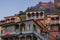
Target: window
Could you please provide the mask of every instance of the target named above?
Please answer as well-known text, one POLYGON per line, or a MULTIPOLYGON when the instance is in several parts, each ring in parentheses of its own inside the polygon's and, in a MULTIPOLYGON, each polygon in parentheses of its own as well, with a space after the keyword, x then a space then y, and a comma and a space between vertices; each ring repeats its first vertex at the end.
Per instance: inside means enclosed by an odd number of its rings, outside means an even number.
POLYGON ((25 37, 23 36, 19 39, 24 40, 25 40, 25 37))
POLYGON ((51 20, 56 20, 53 18, 51 18, 51 20))
POLYGON ((20 28, 20 32, 25 31, 25 24, 23 23, 21 23, 20 28))
POLYGON ((14 26, 13 25, 11 26, 5 26, 5 30, 3 31, 8 32, 13 32, 14 30, 14 26))
POLYGON ((1 33, 3 33, 3 30, 1 30, 1 33))
POLYGON ((33 35, 33 40, 37 40, 38 39, 34 36, 33 35))
POLYGON ((56 17, 56 20, 59 20, 59 17, 56 17))
POLYGON ((43 12, 40 12, 40 16, 43 16, 43 12))
POLYGON ((19 24, 15 24, 15 30, 19 29, 19 24))
POLYGON ((30 35, 28 35, 27 38, 27 40, 32 40, 30 35))
POLYGON ((29 12, 28 15, 29 19, 31 15, 29 12))
POLYGON ((36 15, 37 19, 39 17, 39 13, 37 11, 36 15))
POLYGON ((16 18, 11 18, 11 20, 14 20, 16 18))
POLYGON ((34 13, 32 13, 32 18, 34 15, 34 13))
POLYGON ((9 21, 11 19, 6 19, 9 21))

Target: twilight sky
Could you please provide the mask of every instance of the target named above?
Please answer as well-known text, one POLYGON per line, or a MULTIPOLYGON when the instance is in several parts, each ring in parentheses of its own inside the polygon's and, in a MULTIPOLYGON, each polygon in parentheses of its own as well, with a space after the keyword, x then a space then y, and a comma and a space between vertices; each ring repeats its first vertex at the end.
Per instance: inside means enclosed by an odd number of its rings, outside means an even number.
POLYGON ((3 17, 10 16, 15 14, 19 14, 17 13, 22 10, 23 11, 25 11, 27 8, 28 7, 36 5, 38 2, 42 1, 43 2, 47 2, 52 1, 53 2, 55 0, 0 0, 0 20, 4 19, 3 18, 3 17))

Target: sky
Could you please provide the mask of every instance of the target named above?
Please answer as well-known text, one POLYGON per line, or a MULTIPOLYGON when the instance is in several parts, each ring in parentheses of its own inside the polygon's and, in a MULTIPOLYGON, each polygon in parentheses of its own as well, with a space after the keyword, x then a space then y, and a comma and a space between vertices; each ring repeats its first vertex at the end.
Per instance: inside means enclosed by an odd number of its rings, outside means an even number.
POLYGON ((19 13, 19 11, 24 11, 28 8, 27 7, 35 6, 35 5, 39 3, 37 2, 47 2, 52 1, 53 2, 55 0, 0 0, 0 20, 3 20, 5 18, 3 17, 14 15, 19 13))

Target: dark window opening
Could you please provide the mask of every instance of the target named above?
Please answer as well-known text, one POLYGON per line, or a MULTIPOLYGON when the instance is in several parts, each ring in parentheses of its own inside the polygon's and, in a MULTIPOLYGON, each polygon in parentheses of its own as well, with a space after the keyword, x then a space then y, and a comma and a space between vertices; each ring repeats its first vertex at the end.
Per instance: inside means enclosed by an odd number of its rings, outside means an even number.
POLYGON ((43 16, 43 12, 40 12, 40 16, 43 16))
POLYGON ((23 22, 20 26, 20 32, 25 31, 25 24, 23 22))
POLYGON ((51 20, 56 20, 53 18, 51 18, 51 20))
POLYGON ((28 15, 29 19, 31 15, 29 12, 28 15))
POLYGON ((19 29, 19 24, 15 24, 15 29, 19 29))
POLYGON ((33 40, 37 40, 38 39, 34 36, 33 35, 33 40))
POLYGON ((34 15, 34 13, 32 13, 32 18, 34 15))
POLYGON ((28 35, 27 38, 27 40, 32 40, 31 36, 28 35))
POLYGON ((24 40, 25 40, 25 37, 23 36, 19 39, 24 40))
POLYGON ((20 27, 21 26, 25 26, 25 23, 21 23, 20 27))
POLYGON ((14 20, 16 18, 11 18, 11 20, 14 20))
POLYGON ((3 33, 3 30, 1 30, 1 33, 3 33))
POLYGON ((56 17, 56 20, 59 20, 59 17, 56 17))
POLYGON ((36 15, 38 19, 39 14, 38 11, 36 14, 36 15))
POLYGON ((8 19, 7 19, 8 21, 10 20, 8 19))

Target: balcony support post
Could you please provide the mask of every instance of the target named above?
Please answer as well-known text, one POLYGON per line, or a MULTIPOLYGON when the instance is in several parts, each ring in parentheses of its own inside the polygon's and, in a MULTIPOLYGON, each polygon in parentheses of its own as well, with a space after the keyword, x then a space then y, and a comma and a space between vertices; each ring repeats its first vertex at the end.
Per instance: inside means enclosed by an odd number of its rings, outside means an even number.
POLYGON ((19 33, 20 31, 20 23, 19 25, 19 33))

